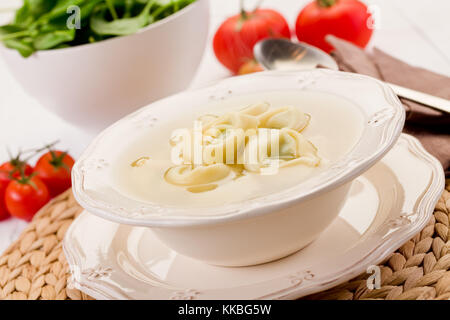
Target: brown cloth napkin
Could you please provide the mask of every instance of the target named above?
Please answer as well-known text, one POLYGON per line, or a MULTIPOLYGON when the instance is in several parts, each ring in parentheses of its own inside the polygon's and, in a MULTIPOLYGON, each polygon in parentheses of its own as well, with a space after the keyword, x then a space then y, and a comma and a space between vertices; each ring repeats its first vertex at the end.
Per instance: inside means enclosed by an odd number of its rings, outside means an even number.
MULTIPOLYGON (((328 35, 327 40, 335 49, 332 54, 342 71, 353 72, 367 75, 399 85, 450 100, 450 78, 421 68, 412 66, 395 58, 376 48, 371 53, 367 52, 347 41, 328 35)), ((403 132, 416 136, 428 151, 436 157, 442 164, 447 176, 450 174, 450 115, 437 111, 423 105, 405 99, 401 99, 406 111, 406 124, 403 132)))

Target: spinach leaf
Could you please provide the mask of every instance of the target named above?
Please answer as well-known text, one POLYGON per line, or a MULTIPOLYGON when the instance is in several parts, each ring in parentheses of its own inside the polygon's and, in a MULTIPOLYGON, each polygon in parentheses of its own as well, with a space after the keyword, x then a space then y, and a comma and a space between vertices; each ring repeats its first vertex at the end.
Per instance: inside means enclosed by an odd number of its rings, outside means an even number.
POLYGON ((72 41, 75 37, 75 29, 67 29, 63 30, 58 30, 40 34, 34 39, 33 44, 34 48, 38 50, 47 50, 58 46, 63 44, 63 43, 72 41))
POLYGON ((23 6, 17 11, 15 17, 14 24, 22 26, 29 26, 34 22, 42 15, 49 11, 54 7, 58 0, 24 0, 23 6))
POLYGON ((56 5, 57 1, 58 0, 25 0, 25 1, 28 5, 30 15, 34 17, 38 17, 45 13, 49 11, 56 5))
POLYGON ((46 33, 59 30, 68 30, 66 17, 63 16, 58 18, 50 20, 48 23, 44 24, 38 28, 39 32, 38 34, 41 33, 46 33))
POLYGON ((35 33, 27 29, 25 29, 15 25, 6 25, 0 27, 0 41, 3 41, 11 39, 16 39, 33 35, 35 33))
POLYGON ((106 21, 106 14, 107 8, 104 6, 99 7, 97 11, 93 13, 91 17, 90 24, 91 28, 96 34, 103 35, 117 35, 115 36, 128 35, 137 32, 138 30, 145 26, 150 22, 152 22, 152 18, 150 15, 150 10, 153 4, 154 4, 154 0, 149 0, 146 5, 142 11, 138 16, 130 18, 124 18, 116 20, 110 21, 106 21))
POLYGON ((125 8, 123 18, 129 18, 131 15, 132 14, 133 0, 125 0, 125 8))
POLYGON ((0 26, 0 38, 1 40, 1 36, 9 34, 11 34, 19 32, 24 31, 24 29, 18 26, 13 24, 8 24, 10 25, 6 25, 0 26))
POLYGON ((7 40, 2 41, 6 47, 17 50, 24 58, 26 58, 33 54, 35 50, 32 45, 23 40, 17 39, 11 39, 7 40))
POLYGON ((36 27, 35 26, 44 24, 48 23, 51 19, 55 19, 63 16, 67 17, 67 9, 71 6, 80 6, 90 0, 57 0, 57 2, 55 6, 48 12, 42 15, 34 22, 32 26, 36 27))
POLYGON ((109 11, 110 11, 111 15, 115 21, 116 19, 117 21, 118 17, 117 12, 116 11, 112 0, 105 0, 109 11))
POLYGON ((17 10, 15 16, 13 24, 23 27, 26 27, 32 23, 35 19, 31 14, 31 11, 27 0, 25 0, 23 6, 17 10))
POLYGON ((157 0, 160 5, 152 14, 153 17, 155 21, 158 20, 162 19, 180 10, 193 2, 195 2, 195 0, 179 0, 175 1, 171 0, 157 0))
POLYGON ((0 27, 0 39, 6 47, 18 50, 22 56, 27 57, 37 50, 44 50, 61 48, 85 44, 100 41, 117 36, 129 35, 150 24, 166 17, 181 9, 196 0, 24 0, 21 8, 17 10, 13 22, 0 27), (68 29, 67 24, 69 16, 67 9, 71 6, 78 6, 81 10, 81 29, 68 29))
POLYGON ((82 22, 90 17, 93 10, 98 4, 104 1, 105 0, 90 0, 85 3, 80 7, 81 11, 80 13, 81 17, 80 17, 82 22))

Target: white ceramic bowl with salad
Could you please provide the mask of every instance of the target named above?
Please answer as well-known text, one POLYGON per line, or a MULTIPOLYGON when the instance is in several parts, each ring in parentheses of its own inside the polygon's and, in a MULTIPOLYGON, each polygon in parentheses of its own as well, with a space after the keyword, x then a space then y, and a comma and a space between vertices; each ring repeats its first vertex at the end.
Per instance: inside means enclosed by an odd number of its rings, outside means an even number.
MULTIPOLYGON (((209 23, 209 0, 196 0, 175 12, 128 35, 113 37, 96 42, 49 50, 36 51, 27 58, 22 57, 17 50, 7 48, 0 43, 0 51, 11 72, 27 93, 36 99, 42 105, 66 120, 90 131, 98 131, 127 114, 148 103, 186 88, 194 76, 202 57, 206 45, 209 23)), ((171 1, 155 0, 156 3, 170 5, 171 1)))
MULTIPOLYGON (((120 120, 102 132, 79 158, 72 171, 73 188, 76 199, 88 212, 118 223, 149 227, 162 242, 179 253, 214 265, 241 266, 263 263, 283 257, 301 249, 317 238, 338 215, 345 202, 353 180, 374 165, 396 142, 403 127, 405 116, 402 105, 391 89, 380 81, 361 75, 319 69, 305 72, 272 71, 225 79, 209 87, 187 91, 158 101, 120 120), (197 144, 208 150, 209 146, 221 146, 220 139, 209 139, 209 129, 239 124, 251 129, 245 139, 239 139, 247 150, 253 137, 268 128, 279 135, 281 167, 271 174, 264 174, 259 170, 260 157, 256 164, 241 162, 228 170, 222 156, 213 164, 194 166, 176 165, 171 156, 176 149, 170 149, 169 144, 180 140, 172 134, 181 128, 189 128, 198 116, 205 121, 206 137, 197 144), (299 152, 292 152, 293 139, 297 141, 299 152)), ((277 147, 271 146, 271 157, 275 157, 273 149, 277 147)))

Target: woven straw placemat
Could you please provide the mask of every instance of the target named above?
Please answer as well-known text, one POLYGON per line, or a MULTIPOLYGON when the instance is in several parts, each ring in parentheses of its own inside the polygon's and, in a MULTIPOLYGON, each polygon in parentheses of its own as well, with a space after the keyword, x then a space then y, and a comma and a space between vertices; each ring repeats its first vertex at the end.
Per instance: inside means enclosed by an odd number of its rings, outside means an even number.
MULTIPOLYGON (((88 300, 92 298, 68 285, 70 274, 62 248, 61 240, 73 220, 82 212, 82 208, 77 204, 70 189, 40 210, 18 239, 4 253, 0 260, 0 299, 59 299, 88 300)), ((382 280, 380 289, 368 290, 366 283, 367 273, 333 289, 306 297, 306 299, 450 299, 450 184, 447 180, 447 188, 436 206, 433 217, 423 230, 394 253, 380 265, 382 280)))

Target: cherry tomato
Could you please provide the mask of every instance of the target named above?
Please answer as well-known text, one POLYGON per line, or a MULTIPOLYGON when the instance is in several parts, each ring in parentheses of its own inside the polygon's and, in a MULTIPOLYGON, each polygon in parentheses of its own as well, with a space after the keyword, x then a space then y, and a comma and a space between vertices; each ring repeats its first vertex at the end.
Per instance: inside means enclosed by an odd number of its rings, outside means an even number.
POLYGON ((369 26, 371 15, 368 11, 366 5, 359 1, 355 0, 317 0, 308 4, 300 13, 296 22, 296 35, 299 40, 317 47, 327 52, 331 52, 334 48, 325 41, 325 35, 331 34, 337 37, 351 42, 363 48, 366 46, 370 39, 373 31, 369 26))
POLYGON ((5 192, 9 182, 4 182, 0 181, 0 221, 4 220, 10 217, 10 216, 7 210, 5 202, 5 192))
POLYGON ((20 159, 20 155, 0 165, 0 221, 4 220, 10 217, 10 215, 6 207, 5 200, 5 194, 7 187, 12 180, 12 179, 21 177, 21 170, 23 170, 24 175, 27 176, 31 175, 33 170, 31 166, 21 160, 20 159))
POLYGON ((32 174, 33 170, 33 168, 28 164, 22 161, 18 158, 15 158, 11 160, 0 165, 0 183, 8 183, 12 180, 11 177, 15 178, 19 178, 21 175, 21 168, 22 166, 25 176, 28 176, 32 174))
POLYGON ((7 209, 12 216, 25 220, 30 221, 36 212, 50 200, 50 196, 46 186, 37 176, 29 178, 26 177, 21 179, 11 181, 6 189, 5 196, 5 201, 7 209))
POLYGON ((40 157, 35 166, 34 171, 37 175, 45 184, 48 187, 51 197, 56 196, 71 187, 71 170, 75 162, 73 158, 64 151, 51 150, 40 157))
POLYGON ((253 51, 253 46, 259 41, 265 38, 272 37, 281 37, 290 39, 291 33, 288 25, 282 14, 270 9, 258 9, 251 12, 242 11, 242 13, 231 17, 224 21, 217 31, 214 37, 213 44, 215 54, 219 61, 233 73, 237 74, 241 66, 254 58, 253 51))

